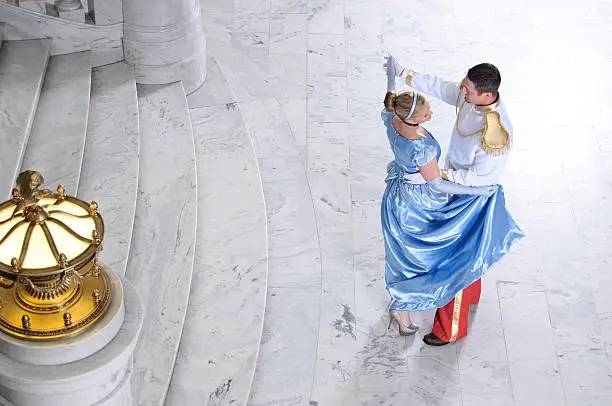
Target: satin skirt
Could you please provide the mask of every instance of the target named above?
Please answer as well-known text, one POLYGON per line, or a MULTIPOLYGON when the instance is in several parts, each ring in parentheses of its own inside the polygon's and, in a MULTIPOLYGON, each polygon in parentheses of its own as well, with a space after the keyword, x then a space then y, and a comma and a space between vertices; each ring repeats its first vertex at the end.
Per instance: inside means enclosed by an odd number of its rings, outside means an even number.
POLYGON ((487 271, 509 251, 510 247, 524 235, 505 207, 504 191, 501 186, 491 197, 468 195, 451 195, 432 190, 427 184, 418 185, 409 183, 400 177, 388 178, 381 206, 381 216, 386 255, 385 274, 387 288, 394 301, 392 308, 400 310, 417 311, 433 310, 448 304, 458 292, 480 279, 487 271))

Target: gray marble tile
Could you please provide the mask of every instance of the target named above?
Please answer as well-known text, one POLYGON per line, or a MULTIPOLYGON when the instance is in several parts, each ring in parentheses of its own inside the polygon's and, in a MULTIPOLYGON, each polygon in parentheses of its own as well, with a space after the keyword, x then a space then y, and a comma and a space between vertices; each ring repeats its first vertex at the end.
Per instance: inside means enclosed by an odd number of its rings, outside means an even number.
POLYGON ((105 222, 105 232, 104 249, 101 254, 101 260, 122 277, 125 273, 131 246, 138 185, 140 140, 139 132, 138 103, 133 69, 125 63, 119 63, 93 69, 87 135, 84 149, 82 169, 78 189, 78 196, 85 200, 97 200, 105 222))
POLYGON ((304 14, 307 12, 307 8, 308 0, 271 0, 271 15, 286 14, 304 14))
POLYGON ((192 399, 207 399, 212 402, 245 404, 250 390, 262 331, 267 283, 267 245, 266 214, 260 177, 250 140, 241 115, 237 109, 227 109, 223 105, 191 110, 195 141, 199 184, 205 185, 198 193, 198 224, 195 265, 184 329, 166 403, 181 404, 192 399), (204 339, 208 345, 199 345, 204 339))
POLYGON ((344 34, 344 3, 330 0, 308 0, 308 33, 315 33, 338 34, 344 34))
POLYGON ((310 393, 315 365, 316 353, 317 331, 319 322, 320 288, 271 288, 268 292, 264 329, 259 357, 251 394, 248 404, 253 406, 274 404, 293 405, 301 405, 310 403, 310 393))
POLYGON ((280 99, 279 103, 282 109, 286 119, 291 129, 292 134, 298 149, 306 147, 307 129, 307 123, 306 100, 305 98, 298 98, 280 99))
POLYGON ((307 48, 307 32, 306 23, 307 25, 306 15, 302 14, 280 14, 272 17, 270 21, 270 53, 279 53, 290 54, 288 53, 304 54, 307 48))
POLYGON ((386 80, 382 66, 383 57, 379 55, 349 55, 347 58, 347 74, 348 84, 347 88, 350 99, 368 99, 381 100, 381 107, 386 91, 386 80))
POLYGON ((367 392, 361 391, 358 395, 358 405, 363 406, 410 406, 411 395, 407 392, 367 392))
POLYGON ((43 173, 46 185, 51 189, 55 189, 59 184, 63 184, 68 194, 76 195, 81 169, 89 109, 91 81, 91 52, 78 53, 51 57, 49 61, 28 143, 20 170, 33 169, 43 173))
POLYGON ((206 35, 207 43, 211 41, 216 42, 229 43, 231 39, 231 34, 233 27, 233 13, 229 12, 202 12, 201 16, 206 35))
POLYGON ((199 89, 187 96, 187 99, 190 109, 219 105, 226 105, 237 101, 222 71, 214 58, 209 57, 207 63, 207 74, 205 82, 199 89))
POLYGON ((564 404, 563 387, 555 347, 554 336, 549 316, 545 293, 541 287, 526 285, 506 283, 499 283, 498 289, 509 363, 513 389, 513 394, 516 404, 564 404))
POLYGON ((321 77, 309 77, 307 87, 307 104, 308 120, 311 122, 345 122, 348 120, 347 105, 346 77, 319 76, 321 77))
POLYGON ((262 158, 258 159, 262 179, 265 179, 266 183, 274 183, 279 181, 288 180, 299 178, 305 181, 305 169, 300 159, 300 155, 287 155, 268 158, 262 158))
POLYGON ((349 165, 349 132, 347 123, 321 123, 315 122, 308 125, 308 169, 310 173, 321 173, 330 172, 348 175, 349 165))
POLYGON ((315 217, 310 192, 305 176, 301 175, 291 179, 282 180, 264 179, 264 190, 268 215, 269 252, 270 259, 269 285, 276 287, 299 287, 320 286, 321 280, 321 257, 315 217))
POLYGON ((262 3, 256 0, 235 0, 234 4, 233 19, 234 17, 233 31, 252 32, 265 32, 268 30, 270 22, 270 2, 262 3))
POLYGON ((273 99, 261 99, 253 102, 244 102, 240 103, 240 108, 243 114, 247 126, 252 137, 256 156, 259 158, 267 158, 277 156, 292 155, 296 155, 298 152, 291 130, 285 118, 282 110, 277 100, 273 99))
POLYGON ((236 99, 243 102, 274 97, 274 90, 268 82, 266 76, 256 64, 245 55, 233 50, 227 43, 220 41, 207 39, 207 48, 211 56, 215 58, 229 85, 236 99))
POLYGON ((268 31, 258 32, 244 31, 233 31, 231 35, 231 43, 234 49, 244 52, 248 57, 256 61, 261 60, 266 60, 268 56, 269 42, 269 35, 268 31))
POLYGON ((289 54, 273 53, 267 56, 267 62, 263 64, 258 63, 264 72, 267 72, 267 79, 277 99, 283 99, 306 98, 307 54, 289 54))
POLYGON ((95 3, 95 23, 102 26, 106 25, 117 24, 121 24, 123 21, 123 17, 122 2, 118 0, 109 0, 105 1, 95 3))
MULTIPOLYGON (((489 404, 498 406, 514 406, 514 402, 509 365, 505 362, 496 362, 477 360, 472 360, 463 364, 460 369, 463 405, 472 405, 489 404)), ((481 340, 481 344, 486 342, 481 340)))
POLYGON ((344 35, 317 34, 308 34, 308 76, 333 76, 346 77, 346 59, 344 35))
POLYGON ((234 2, 230 2, 223 0, 199 0, 200 6, 201 11, 202 10, 203 14, 216 13, 233 13, 235 7, 234 2))
POLYGON ((0 193, 7 197, 14 186, 14 182, 22 160, 37 104, 49 56, 51 40, 30 40, 5 42, 0 53, 0 105, 0 135, 0 149, 2 156, 0 160, 0 193))
POLYGON ((132 393, 136 402, 143 404, 156 404, 164 398, 171 378, 187 308, 188 298, 194 262, 197 202, 197 186, 193 135, 184 91, 181 82, 169 85, 138 85, 138 95, 141 139, 140 170, 133 243, 125 278, 136 283, 145 308, 146 319, 141 338, 134 355, 134 374, 132 380, 132 393), (161 291, 159 281, 164 281, 161 291), (153 351, 157 356, 151 357, 153 351))

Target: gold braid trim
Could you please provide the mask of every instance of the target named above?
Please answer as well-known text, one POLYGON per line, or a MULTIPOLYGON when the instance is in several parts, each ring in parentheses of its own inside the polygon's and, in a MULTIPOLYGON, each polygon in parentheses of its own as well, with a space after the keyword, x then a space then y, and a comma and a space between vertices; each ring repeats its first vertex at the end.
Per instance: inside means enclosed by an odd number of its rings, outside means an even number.
POLYGON ((455 299, 454 297, 453 312, 451 330, 451 335, 450 342, 456 342, 457 337, 459 330, 460 319, 462 298, 463 290, 456 294, 455 299))
POLYGON ((457 111, 456 127, 457 133, 464 137, 468 137, 473 136, 484 131, 484 128, 468 134, 462 132, 459 128, 459 122, 460 114, 463 108, 466 103, 465 99, 457 111))

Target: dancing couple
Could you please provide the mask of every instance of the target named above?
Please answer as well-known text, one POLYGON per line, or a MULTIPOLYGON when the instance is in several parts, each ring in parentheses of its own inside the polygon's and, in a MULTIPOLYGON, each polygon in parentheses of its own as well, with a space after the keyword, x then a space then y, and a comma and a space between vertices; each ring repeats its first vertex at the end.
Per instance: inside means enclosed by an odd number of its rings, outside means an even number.
POLYGON ((391 54, 384 65, 387 75, 387 90, 381 115, 394 158, 387 166, 386 187, 381 206, 381 216, 386 255, 385 274, 387 289, 392 298, 389 316, 399 326, 399 335, 412 335, 419 329, 411 321, 410 312, 437 309, 432 332, 423 337, 426 344, 440 346, 457 341, 467 335, 469 305, 479 303, 482 276, 507 253, 511 246, 524 235, 506 209, 503 188, 497 184, 512 146, 512 127, 499 94, 501 75, 495 66, 485 63, 472 67, 460 83, 445 81, 436 76, 418 73, 402 66, 391 54), (439 164, 441 149, 437 139, 421 125, 432 118, 431 106, 424 95, 430 95, 456 107, 456 117, 445 164, 441 170, 439 164), (396 82, 399 78, 414 90, 396 93, 396 82))

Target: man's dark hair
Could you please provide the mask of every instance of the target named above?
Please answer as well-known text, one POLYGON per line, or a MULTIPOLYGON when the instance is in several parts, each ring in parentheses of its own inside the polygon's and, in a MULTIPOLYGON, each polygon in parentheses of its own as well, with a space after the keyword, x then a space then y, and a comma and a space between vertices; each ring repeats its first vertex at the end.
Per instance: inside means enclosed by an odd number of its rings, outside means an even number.
POLYGON ((496 98, 501 81, 501 76, 499 71, 493 64, 487 63, 482 63, 477 65, 476 65, 469 69, 467 75, 468 79, 474 83, 475 87, 479 94, 486 92, 491 92, 496 98))

